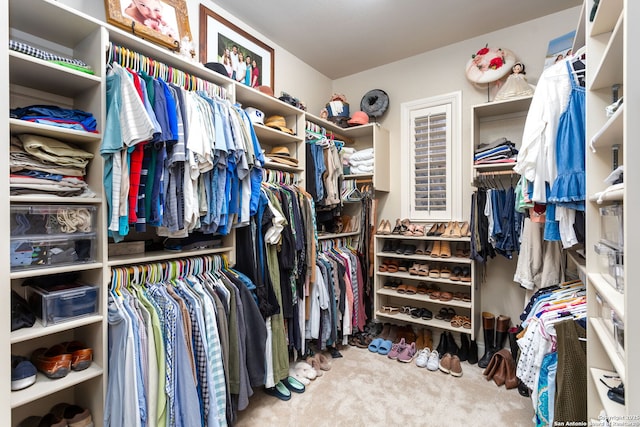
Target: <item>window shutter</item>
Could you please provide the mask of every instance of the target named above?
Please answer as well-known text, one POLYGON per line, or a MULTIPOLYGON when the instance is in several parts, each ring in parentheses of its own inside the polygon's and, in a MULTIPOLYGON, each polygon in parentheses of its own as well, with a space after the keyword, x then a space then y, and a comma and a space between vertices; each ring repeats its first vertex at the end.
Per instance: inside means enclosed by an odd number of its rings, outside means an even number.
POLYGON ((445 105, 413 110, 410 115, 411 126, 411 154, 410 158, 411 196, 411 217, 423 219, 446 219, 451 217, 451 183, 450 170, 451 154, 450 107, 445 105))

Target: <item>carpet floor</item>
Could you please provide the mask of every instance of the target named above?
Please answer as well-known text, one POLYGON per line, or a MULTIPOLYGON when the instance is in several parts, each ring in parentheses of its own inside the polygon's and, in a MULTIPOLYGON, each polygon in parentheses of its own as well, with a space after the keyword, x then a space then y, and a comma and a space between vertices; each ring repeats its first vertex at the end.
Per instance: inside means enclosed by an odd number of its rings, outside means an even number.
POLYGON ((236 427, 260 426, 326 427, 343 426, 355 427, 366 426, 427 426, 431 427, 466 426, 533 426, 533 410, 530 398, 522 397, 516 389, 507 390, 484 378, 482 368, 462 362, 463 376, 458 378, 438 371, 431 371, 418 367, 413 363, 402 363, 357 347, 346 346, 341 348, 342 358, 331 359, 331 369, 310 383, 303 394, 292 393, 290 401, 282 401, 265 393, 263 389, 256 389, 247 409, 239 413, 236 427))

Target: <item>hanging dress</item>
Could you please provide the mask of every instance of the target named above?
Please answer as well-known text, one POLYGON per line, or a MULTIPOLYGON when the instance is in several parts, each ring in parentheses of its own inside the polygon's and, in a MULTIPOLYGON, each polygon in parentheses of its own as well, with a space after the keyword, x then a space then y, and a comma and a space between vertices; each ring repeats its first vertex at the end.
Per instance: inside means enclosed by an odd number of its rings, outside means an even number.
POLYGON ((556 157, 557 175, 552 185, 548 199, 549 203, 555 205, 555 212, 552 208, 553 217, 549 218, 549 210, 547 210, 547 226, 545 230, 545 240, 559 240, 560 234, 566 247, 568 242, 575 240, 575 235, 572 231, 573 222, 568 223, 571 216, 565 212, 563 208, 584 211, 584 202, 586 197, 585 174, 585 88, 579 85, 576 81, 570 61, 566 61, 566 67, 570 77, 571 89, 568 105, 559 120, 556 142, 556 157))

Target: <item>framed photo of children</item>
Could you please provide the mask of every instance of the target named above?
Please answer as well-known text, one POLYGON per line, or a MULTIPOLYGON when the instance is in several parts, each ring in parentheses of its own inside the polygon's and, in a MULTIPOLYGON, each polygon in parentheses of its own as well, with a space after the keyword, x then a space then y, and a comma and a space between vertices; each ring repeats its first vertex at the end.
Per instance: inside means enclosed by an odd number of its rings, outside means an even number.
POLYGON ((200 63, 217 62, 224 65, 230 78, 251 87, 257 87, 263 85, 274 87, 274 49, 269 46, 201 4, 200 9, 200 32, 199 37, 200 63))
POLYGON ((192 39, 188 17, 186 0, 105 0, 106 18, 108 23, 132 33, 137 36, 173 50, 178 51, 182 42, 187 40, 191 45, 192 39))

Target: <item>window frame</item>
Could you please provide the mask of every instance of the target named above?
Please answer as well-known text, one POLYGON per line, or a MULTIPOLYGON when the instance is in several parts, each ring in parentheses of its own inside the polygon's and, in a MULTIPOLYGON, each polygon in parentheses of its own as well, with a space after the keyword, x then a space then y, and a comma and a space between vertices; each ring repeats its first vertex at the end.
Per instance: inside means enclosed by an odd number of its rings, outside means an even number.
MULTIPOLYGON (((412 221, 439 222, 462 218, 462 199, 463 195, 462 186, 463 165, 462 156, 461 123, 461 91, 401 103, 401 159, 408 159, 408 167, 401 168, 401 216, 412 221), (414 151, 415 147, 414 134, 415 124, 413 118, 422 110, 431 110, 435 113, 446 111, 447 115, 447 157, 446 162, 447 204, 446 209, 439 211, 419 211, 415 209, 415 180, 413 176, 415 165, 414 151)), ((401 164, 407 164, 404 160, 401 164)))

